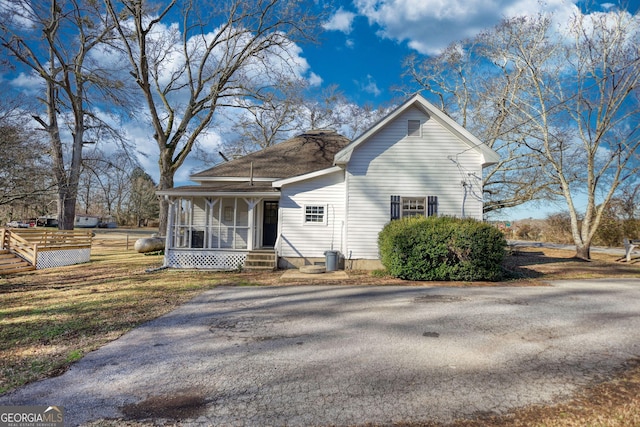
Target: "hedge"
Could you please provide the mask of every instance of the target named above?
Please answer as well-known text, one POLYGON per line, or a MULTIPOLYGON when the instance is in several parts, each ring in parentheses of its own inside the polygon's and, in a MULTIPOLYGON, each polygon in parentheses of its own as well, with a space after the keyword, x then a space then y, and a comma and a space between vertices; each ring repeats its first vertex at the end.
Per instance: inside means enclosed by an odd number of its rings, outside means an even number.
POLYGON ((389 222, 378 235, 378 243, 381 260, 384 266, 392 276, 407 280, 449 280, 472 281, 482 280, 495 281, 502 279, 502 269, 501 264, 504 258, 506 242, 502 233, 494 227, 473 219, 461 219, 450 217, 410 217, 389 222))

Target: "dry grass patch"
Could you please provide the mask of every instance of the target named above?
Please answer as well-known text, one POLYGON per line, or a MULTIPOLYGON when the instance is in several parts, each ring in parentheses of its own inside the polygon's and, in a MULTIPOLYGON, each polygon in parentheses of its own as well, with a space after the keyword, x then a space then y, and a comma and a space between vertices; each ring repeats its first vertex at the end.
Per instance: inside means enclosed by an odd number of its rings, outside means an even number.
POLYGON ((222 283, 241 283, 242 278, 231 279, 232 274, 195 271, 158 271, 147 274, 146 269, 162 266, 162 256, 146 256, 132 252, 99 251, 93 254, 91 263, 66 267, 42 270, 30 273, 0 278, 0 393, 40 378, 59 374, 83 355, 117 338, 134 327, 167 313, 204 290, 222 283))
POLYGON ((618 261, 622 258, 618 255, 594 252, 590 261, 582 260, 574 257, 575 251, 532 247, 526 247, 515 250, 505 259, 504 266, 513 279, 520 279, 529 281, 533 279, 546 280, 577 279, 592 279, 613 277, 624 278, 640 278, 640 260, 633 260, 629 263, 618 261))

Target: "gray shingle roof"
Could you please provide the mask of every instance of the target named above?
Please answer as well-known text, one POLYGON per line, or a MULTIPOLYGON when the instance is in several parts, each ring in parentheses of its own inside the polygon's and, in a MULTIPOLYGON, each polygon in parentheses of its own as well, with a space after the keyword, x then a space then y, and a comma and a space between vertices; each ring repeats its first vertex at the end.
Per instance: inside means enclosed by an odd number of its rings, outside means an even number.
POLYGON ((209 178, 222 177, 249 177, 251 172, 251 165, 253 162, 253 178, 275 178, 280 179, 293 177, 324 169, 332 166, 335 154, 347 145, 350 141, 345 137, 331 130, 312 130, 283 142, 267 148, 230 161, 219 164, 207 170, 195 174, 190 177, 195 181, 209 178))

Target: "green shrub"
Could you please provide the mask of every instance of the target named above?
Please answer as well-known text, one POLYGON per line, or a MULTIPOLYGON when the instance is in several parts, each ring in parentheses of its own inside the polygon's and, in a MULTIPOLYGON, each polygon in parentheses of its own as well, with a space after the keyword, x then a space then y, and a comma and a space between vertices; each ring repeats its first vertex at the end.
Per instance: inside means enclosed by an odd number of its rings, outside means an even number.
POLYGON ((379 234, 378 243, 382 263, 392 276, 408 280, 462 280, 466 281, 481 280, 500 280, 502 275, 501 264, 505 254, 506 241, 502 233, 497 229, 489 225, 473 219, 458 219, 450 217, 413 217, 389 222, 379 234))

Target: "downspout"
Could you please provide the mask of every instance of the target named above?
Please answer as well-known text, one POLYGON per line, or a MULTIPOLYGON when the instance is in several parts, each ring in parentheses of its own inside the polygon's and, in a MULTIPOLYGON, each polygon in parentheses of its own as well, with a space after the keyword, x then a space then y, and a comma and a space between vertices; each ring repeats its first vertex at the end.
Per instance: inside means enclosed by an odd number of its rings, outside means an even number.
POLYGON ((462 182, 463 192, 463 197, 461 209, 461 217, 464 218, 465 218, 465 207, 467 196, 467 185, 466 181, 463 180, 462 182))

